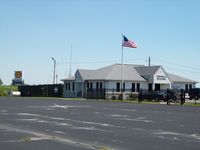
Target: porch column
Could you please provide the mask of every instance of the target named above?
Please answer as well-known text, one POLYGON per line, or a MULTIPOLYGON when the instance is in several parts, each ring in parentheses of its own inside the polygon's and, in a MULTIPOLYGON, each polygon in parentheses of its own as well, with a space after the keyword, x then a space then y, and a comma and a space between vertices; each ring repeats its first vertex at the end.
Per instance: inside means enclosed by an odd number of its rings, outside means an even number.
POLYGON ((152 83, 152 89, 154 92, 155 88, 155 83, 152 83))

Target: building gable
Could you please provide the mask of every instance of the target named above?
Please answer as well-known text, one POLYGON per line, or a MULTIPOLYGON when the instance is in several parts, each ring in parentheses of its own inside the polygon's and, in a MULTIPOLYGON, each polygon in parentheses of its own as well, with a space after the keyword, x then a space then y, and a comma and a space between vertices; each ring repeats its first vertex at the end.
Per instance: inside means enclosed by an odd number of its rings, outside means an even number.
POLYGON ((159 84, 170 84, 170 81, 167 75, 167 74, 163 68, 164 67, 159 67, 159 68, 155 73, 153 77, 154 83, 159 84))
POLYGON ((77 70, 75 74, 75 81, 78 82, 83 82, 83 79, 79 70, 77 70))

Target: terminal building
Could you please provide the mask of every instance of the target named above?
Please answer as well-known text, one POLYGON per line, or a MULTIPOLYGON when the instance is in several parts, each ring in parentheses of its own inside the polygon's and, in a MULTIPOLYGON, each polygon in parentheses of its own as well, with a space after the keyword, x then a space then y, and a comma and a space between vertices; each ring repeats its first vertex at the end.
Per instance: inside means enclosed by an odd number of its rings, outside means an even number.
MULTIPOLYGON (((123 64, 123 89, 125 93, 132 92, 138 92, 140 89, 145 90, 155 90, 157 91, 171 89, 178 90, 183 89, 187 91, 188 90, 195 87, 197 82, 193 80, 166 72, 162 66, 145 66, 141 65, 123 64)), ((94 70, 80 69, 77 70, 74 76, 67 78, 63 79, 64 84, 63 91, 63 97, 79 97, 86 98, 89 91, 93 91, 106 92, 110 91, 121 92, 122 76, 122 64, 114 64, 109 66, 108 66, 94 70)))

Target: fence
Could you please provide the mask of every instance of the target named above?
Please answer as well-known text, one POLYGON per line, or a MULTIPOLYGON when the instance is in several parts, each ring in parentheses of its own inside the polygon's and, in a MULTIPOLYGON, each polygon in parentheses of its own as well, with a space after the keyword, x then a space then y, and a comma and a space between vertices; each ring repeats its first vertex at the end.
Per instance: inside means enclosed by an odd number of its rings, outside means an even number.
MULTIPOLYGON (((122 98, 122 92, 119 91, 121 90, 111 89, 104 89, 100 90, 92 89, 88 89, 86 94, 86 98, 89 99, 103 99, 114 100, 118 100, 116 99, 121 100, 122 98)), ((123 92, 123 98, 126 99, 131 99, 129 100, 133 99, 138 98, 138 92, 132 92, 132 90, 130 89, 125 89, 123 92)))
POLYGON ((101 99, 116 100, 120 100, 124 99, 129 100, 135 100, 142 101, 146 99, 147 100, 163 100, 167 102, 168 104, 169 100, 171 100, 175 101, 176 100, 181 100, 182 105, 184 103, 186 98, 185 95, 185 91, 183 90, 179 91, 165 90, 160 91, 156 91, 140 90, 139 92, 135 92, 131 90, 133 89, 124 89, 122 93, 121 90, 117 89, 105 89, 101 90, 89 89, 88 91, 87 89, 86 98, 89 99, 101 99), (123 97, 122 99, 122 95, 123 93, 123 97))
POLYGON ((104 89, 98 90, 88 89, 86 94, 86 98, 89 99, 106 99, 105 96, 106 90, 104 89))
POLYGON ((47 84, 45 85, 23 85, 18 87, 19 91, 21 92, 21 96, 39 97, 62 97, 63 89, 63 85, 61 84, 47 84))
POLYGON ((105 94, 106 98, 104 99, 113 100, 122 100, 122 93, 123 95, 123 99, 130 100, 136 99, 138 98, 138 94, 140 93, 132 91, 132 89, 123 89, 123 93, 122 90, 111 89, 107 89, 106 91, 105 89, 105 94))

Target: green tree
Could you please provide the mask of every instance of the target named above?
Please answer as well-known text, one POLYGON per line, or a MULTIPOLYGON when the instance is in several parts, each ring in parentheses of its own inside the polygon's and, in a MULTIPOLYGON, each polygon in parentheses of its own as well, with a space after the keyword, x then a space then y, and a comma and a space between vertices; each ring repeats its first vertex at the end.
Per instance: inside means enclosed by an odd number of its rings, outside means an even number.
POLYGON ((0 77, 0 85, 4 84, 3 83, 3 82, 0 77))

